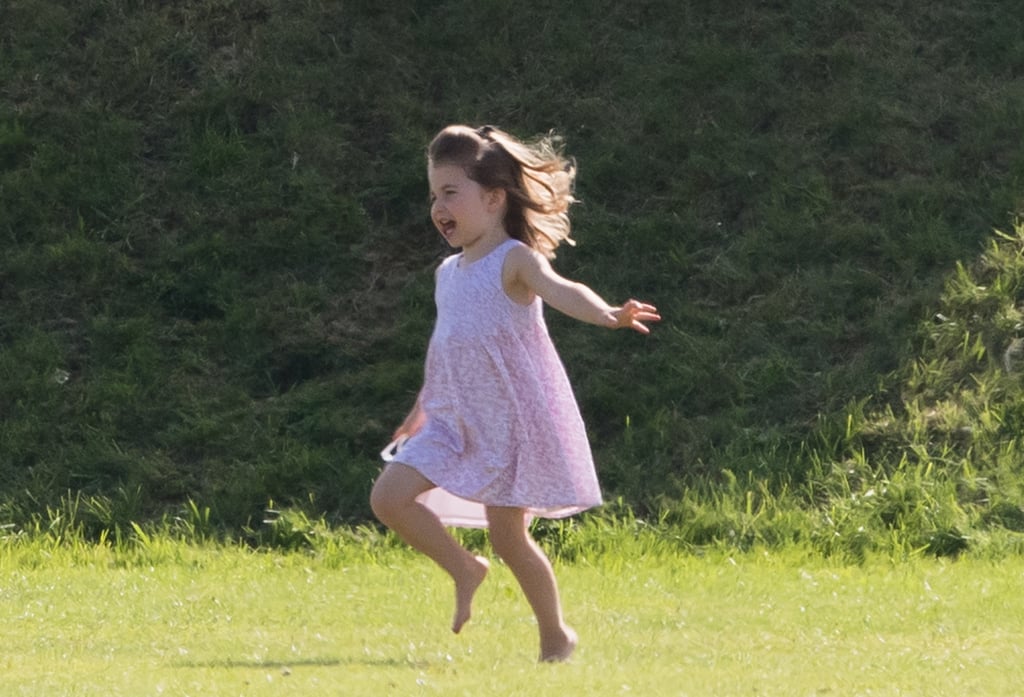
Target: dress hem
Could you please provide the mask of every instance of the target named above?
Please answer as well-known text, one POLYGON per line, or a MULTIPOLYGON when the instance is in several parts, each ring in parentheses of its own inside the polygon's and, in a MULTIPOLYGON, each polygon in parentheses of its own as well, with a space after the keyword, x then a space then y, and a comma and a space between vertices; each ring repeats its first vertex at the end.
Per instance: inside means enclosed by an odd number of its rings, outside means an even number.
POLYGON ((602 505, 603 499, 593 503, 556 504, 551 506, 521 505, 514 503, 487 503, 462 497, 440 486, 437 486, 419 495, 416 500, 434 513, 446 527, 487 529, 488 525, 486 515, 486 507, 499 507, 518 508, 526 511, 530 520, 534 518, 555 519, 564 519, 602 505))

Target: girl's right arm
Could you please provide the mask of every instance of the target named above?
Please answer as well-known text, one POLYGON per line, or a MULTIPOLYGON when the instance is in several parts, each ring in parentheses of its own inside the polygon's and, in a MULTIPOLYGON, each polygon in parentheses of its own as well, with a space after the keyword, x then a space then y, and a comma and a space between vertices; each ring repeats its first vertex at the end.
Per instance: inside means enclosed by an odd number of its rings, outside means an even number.
MULTIPOLYGON (((393 433, 393 441, 403 437, 407 438, 411 437, 421 430, 426 420, 426 415, 421 405, 422 397, 422 390, 418 395, 415 403, 412 409, 399 427, 393 433)), ((440 272, 440 265, 434 269, 435 284, 440 272)))
POLYGON ((414 406, 400 426, 395 431, 392 438, 396 440, 403 437, 411 437, 421 430, 426 420, 426 415, 421 405, 421 395, 418 395, 414 406))

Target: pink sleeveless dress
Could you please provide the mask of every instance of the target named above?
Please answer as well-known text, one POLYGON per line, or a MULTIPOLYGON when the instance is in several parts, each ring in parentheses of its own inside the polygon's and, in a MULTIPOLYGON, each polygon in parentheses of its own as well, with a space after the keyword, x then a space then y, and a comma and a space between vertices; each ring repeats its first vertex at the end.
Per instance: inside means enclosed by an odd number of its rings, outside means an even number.
POLYGON ((603 502, 585 429, 567 375, 549 336, 543 317, 540 297, 526 307, 513 302, 503 290, 501 277, 506 254, 520 241, 508 240, 484 257, 472 263, 460 265, 462 254, 447 257, 439 268, 435 293, 437 320, 428 348, 421 402, 427 422, 399 451, 394 460, 416 469, 437 486, 419 497, 448 526, 487 527, 484 505, 526 508, 530 515, 551 518, 567 517, 603 502))

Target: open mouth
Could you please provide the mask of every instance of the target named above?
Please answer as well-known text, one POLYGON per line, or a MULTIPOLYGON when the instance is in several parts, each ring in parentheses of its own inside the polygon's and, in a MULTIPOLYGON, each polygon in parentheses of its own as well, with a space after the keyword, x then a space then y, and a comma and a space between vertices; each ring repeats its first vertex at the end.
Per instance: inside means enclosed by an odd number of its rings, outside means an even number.
POLYGON ((442 235, 447 239, 454 233, 455 229, 455 222, 450 220, 444 220, 438 222, 438 227, 442 235))

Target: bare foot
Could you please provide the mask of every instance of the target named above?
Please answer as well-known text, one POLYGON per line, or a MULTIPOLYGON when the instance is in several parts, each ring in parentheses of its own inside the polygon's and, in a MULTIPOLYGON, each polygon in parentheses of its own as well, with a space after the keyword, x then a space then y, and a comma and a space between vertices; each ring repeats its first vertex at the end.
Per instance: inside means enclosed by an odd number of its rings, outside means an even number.
POLYGON ((452 628, 453 633, 459 633, 464 625, 470 618, 472 601, 476 591, 485 578, 489 570, 490 563, 486 558, 477 556, 462 578, 456 579, 455 583, 456 599, 456 606, 452 628))
POLYGON ((569 660, 573 654, 578 644, 578 637, 575 631, 569 627, 565 627, 560 636, 547 642, 542 642, 542 647, 540 659, 541 662, 564 662, 569 660))

